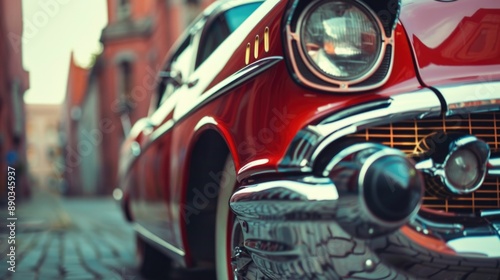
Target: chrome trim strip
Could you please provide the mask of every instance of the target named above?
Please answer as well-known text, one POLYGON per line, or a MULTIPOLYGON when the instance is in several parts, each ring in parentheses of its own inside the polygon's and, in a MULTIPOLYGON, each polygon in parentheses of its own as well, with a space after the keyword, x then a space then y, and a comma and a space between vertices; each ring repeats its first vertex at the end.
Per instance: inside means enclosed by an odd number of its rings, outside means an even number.
POLYGON ((141 153, 141 149, 140 145, 137 141, 133 141, 130 146, 130 152, 132 155, 132 156, 136 157, 141 153))
POLYGON ((280 194, 279 198, 285 200, 289 195, 293 194, 294 199, 298 199, 306 201, 313 201, 336 200, 338 199, 338 194, 336 188, 332 188, 333 185, 329 179, 324 178, 309 177, 301 181, 284 180, 268 182, 257 184, 251 187, 246 187, 238 191, 236 195, 232 197, 231 202, 236 202, 251 201, 258 197, 258 200, 269 200, 265 198, 269 195, 270 200, 274 200, 275 196, 270 196, 267 192, 273 192, 273 189, 281 188, 290 192, 289 194, 283 193, 280 194), (331 188, 331 192, 324 192, 326 187, 331 188), (307 189, 303 188, 307 185, 307 189))
POLYGON ((133 164, 137 160, 141 153, 147 149, 152 143, 162 135, 174 127, 174 122, 171 118, 151 134, 150 142, 145 142, 142 147, 137 141, 133 141, 130 145, 128 154, 123 154, 121 159, 119 161, 119 166, 118 170, 120 178, 124 177, 124 174, 129 171, 133 164))
POLYGON ((143 149, 146 149, 146 147, 157 139, 162 135, 164 134, 173 128, 175 123, 174 120, 170 119, 162 125, 151 134, 150 141, 151 143, 146 144, 145 148, 143 149))
POLYGON ((339 138, 367 127, 374 126, 411 118, 421 119, 434 116, 439 116, 441 112, 441 103, 435 93, 428 89, 423 89, 416 92, 401 94, 391 97, 388 107, 370 111, 347 117, 343 119, 327 124, 319 125, 316 129, 320 131, 323 135, 328 135, 318 146, 312 155, 311 159, 313 162, 322 150, 331 143, 339 138))
POLYGON ((177 120, 179 121, 206 104, 219 97, 220 96, 252 79, 263 72, 270 68, 279 62, 283 60, 283 56, 271 56, 269 57, 265 57, 248 65, 234 73, 234 74, 225 79, 199 97, 196 102, 197 104, 188 112, 177 120))
POLYGON ((182 250, 172 245, 148 230, 141 225, 137 223, 136 222, 133 226, 134 230, 138 232, 141 235, 149 240, 154 242, 166 249, 178 255, 184 257, 186 253, 182 250))
POLYGON ((328 214, 332 214, 332 210, 335 205, 334 203, 339 197, 336 187, 330 179, 311 176, 302 177, 302 178, 282 180, 270 181, 242 187, 233 194, 230 200, 230 208, 241 217, 252 218, 266 216, 278 216, 295 213, 304 213, 308 212, 314 208, 315 213, 328 214), (315 202, 322 205, 321 209, 316 209, 314 205, 310 205, 310 202, 315 202))
POLYGON ((208 116, 205 116, 197 123, 194 129, 194 131, 198 131, 198 130, 206 125, 210 125, 209 124, 216 126, 218 125, 217 121, 212 117, 208 116))
POLYGON ((492 153, 491 157, 488 162, 488 175, 493 176, 500 176, 500 158, 496 158, 497 154, 496 153, 492 153))
MULTIPOLYGON (((366 127, 380 125, 401 120, 416 118, 421 119, 428 117, 435 117, 441 115, 441 102, 434 92, 429 89, 422 89, 414 92, 404 93, 392 96, 390 99, 373 101, 373 109, 367 109, 347 115, 341 111, 331 116, 335 121, 308 126, 299 132, 289 147, 287 152, 281 162, 279 167, 289 170, 292 166, 298 171, 311 172, 313 164, 320 152, 330 144, 341 137, 351 134, 366 127)), ((366 104, 361 104, 360 108, 372 108, 366 104)))
POLYGON ((481 212, 480 216, 483 217, 499 217, 500 219, 500 209, 496 210, 485 210, 481 211, 481 212))
POLYGON ((195 112, 208 103, 232 90, 265 71, 284 59, 280 56, 272 56, 270 57, 266 57, 244 67, 219 83, 204 93, 194 102, 196 105, 184 114, 174 121, 165 123, 152 134, 148 145, 154 142, 164 134, 174 127, 176 124, 195 112))
POLYGON ((459 223, 446 223, 446 224, 433 221, 424 218, 420 216, 416 216, 414 220, 408 223, 414 227, 416 231, 420 232, 422 230, 423 234, 436 233, 446 233, 446 234, 459 232, 464 230, 464 226, 459 223))
MULTIPOLYGON (((442 222, 443 218, 435 215, 425 218, 419 215, 415 220, 408 223, 406 228, 413 230, 412 234, 408 234, 405 230, 402 234, 415 241, 424 240, 427 238, 432 238, 441 242, 441 250, 445 249, 457 253, 458 255, 469 256, 496 258, 500 257, 500 237, 492 225, 485 219, 478 217, 447 217, 446 222, 442 222), (490 240, 489 246, 478 246, 481 240, 490 240), (432 218, 437 218, 441 221, 433 221, 432 218)), ((433 251, 432 246, 427 249, 433 251)))
POLYGON ((500 111, 500 81, 486 81, 478 83, 460 85, 440 86, 434 87, 440 92, 446 103, 447 107, 446 115, 449 116, 451 115, 464 114, 475 112, 500 111))

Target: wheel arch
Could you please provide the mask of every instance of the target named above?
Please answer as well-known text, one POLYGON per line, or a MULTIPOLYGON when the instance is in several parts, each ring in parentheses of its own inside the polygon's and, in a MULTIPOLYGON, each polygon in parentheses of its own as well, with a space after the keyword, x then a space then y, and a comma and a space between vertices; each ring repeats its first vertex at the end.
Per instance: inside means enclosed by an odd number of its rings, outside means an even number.
POLYGON ((191 266, 202 266, 215 264, 215 230, 217 202, 219 197, 218 192, 214 195, 214 188, 219 186, 221 176, 226 160, 229 155, 233 158, 236 171, 238 166, 237 154, 233 138, 226 127, 211 117, 204 117, 197 124, 190 144, 187 151, 185 165, 183 170, 187 171, 185 177, 186 184, 181 197, 181 216, 181 228, 186 256, 186 265, 191 266))

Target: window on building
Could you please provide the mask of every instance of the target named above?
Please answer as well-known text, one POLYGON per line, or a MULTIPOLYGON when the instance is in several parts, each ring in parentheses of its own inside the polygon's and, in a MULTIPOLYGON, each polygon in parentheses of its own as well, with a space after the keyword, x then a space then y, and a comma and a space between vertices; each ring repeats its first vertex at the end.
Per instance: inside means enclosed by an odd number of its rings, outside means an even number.
POLYGON ((133 102, 132 97, 132 63, 129 61, 122 61, 119 65, 119 71, 120 75, 119 79, 120 85, 119 91, 123 100, 127 103, 131 103, 133 102))
POLYGON ((118 19, 122 19, 127 18, 130 16, 131 11, 131 7, 130 0, 117 0, 118 2, 117 9, 118 19))
POLYGON ((202 36, 199 53, 196 60, 196 68, 207 59, 229 35, 245 21, 261 4, 261 2, 255 2, 257 3, 252 3, 235 7, 226 11, 215 19, 206 30, 202 36))
POLYGON ((20 137, 23 135, 24 127, 24 117, 22 105, 23 103, 21 92, 21 85, 20 81, 16 79, 13 83, 12 86, 12 105, 14 116, 14 120, 13 132, 15 136, 20 137))

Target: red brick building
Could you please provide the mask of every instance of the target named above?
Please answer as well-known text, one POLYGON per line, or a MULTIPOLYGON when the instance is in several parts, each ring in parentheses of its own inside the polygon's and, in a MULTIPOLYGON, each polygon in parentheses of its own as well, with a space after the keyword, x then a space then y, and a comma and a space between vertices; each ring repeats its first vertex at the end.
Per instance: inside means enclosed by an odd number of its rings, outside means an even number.
MULTIPOLYGON (((105 174, 99 181, 100 186, 97 193, 110 193, 116 186, 119 151, 121 143, 133 124, 148 113, 151 95, 156 85, 156 73, 160 68, 164 57, 171 46, 184 29, 212 0, 169 0, 107 0, 108 8, 108 24, 102 32, 101 39, 103 46, 103 52, 98 58, 87 83, 93 85, 94 91, 98 90, 96 107, 88 106, 81 107, 84 115, 87 110, 94 110, 100 121, 96 127, 103 136, 97 147, 101 153, 100 164, 101 168, 100 173, 95 175, 105 174)), ((68 181, 70 189, 81 189, 76 181, 68 181)), ((85 94, 93 94, 89 86, 85 94)), ((70 145, 77 147, 78 143, 69 144, 70 145)), ((74 139, 68 138, 69 141, 77 141, 74 139)))
POLYGON ((82 115, 82 104, 87 88, 88 70, 77 65, 75 62, 73 54, 71 54, 67 85, 66 94, 62 112, 62 127, 63 133, 61 133, 62 137, 64 166, 58 166, 61 172, 64 172, 64 192, 71 195, 78 195, 82 194, 82 185, 81 187, 82 178, 80 172, 83 150, 81 143, 78 138, 78 128, 82 115))
POLYGON ((0 202, 6 199, 7 181, 6 174, 7 166, 12 166, 16 168, 16 197, 28 196, 29 192, 27 181, 26 154, 26 147, 24 105, 23 97, 25 92, 29 87, 29 74, 24 70, 22 60, 22 35, 23 31, 22 14, 22 1, 0 0, 0 110, 0 171, 0 202))

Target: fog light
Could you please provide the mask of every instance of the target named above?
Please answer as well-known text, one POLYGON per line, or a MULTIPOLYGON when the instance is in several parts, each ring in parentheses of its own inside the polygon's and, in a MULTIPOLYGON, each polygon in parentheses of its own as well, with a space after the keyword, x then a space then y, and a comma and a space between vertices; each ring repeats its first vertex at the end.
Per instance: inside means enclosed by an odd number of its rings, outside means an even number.
POLYGON ((469 192, 477 186, 477 183, 480 178, 480 168, 478 158, 473 152, 467 149, 460 149, 452 154, 448 160, 445 167, 445 175, 451 185, 460 192, 469 192))
POLYGON ((416 149, 423 152, 420 156, 428 159, 419 162, 416 167, 424 173, 428 184, 428 190, 435 195, 446 197, 457 195, 468 194, 478 189, 482 184, 486 175, 487 165, 490 155, 490 150, 488 144, 472 135, 454 134, 447 134, 442 132, 429 135, 421 141, 416 149))

